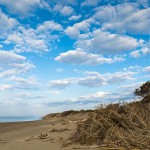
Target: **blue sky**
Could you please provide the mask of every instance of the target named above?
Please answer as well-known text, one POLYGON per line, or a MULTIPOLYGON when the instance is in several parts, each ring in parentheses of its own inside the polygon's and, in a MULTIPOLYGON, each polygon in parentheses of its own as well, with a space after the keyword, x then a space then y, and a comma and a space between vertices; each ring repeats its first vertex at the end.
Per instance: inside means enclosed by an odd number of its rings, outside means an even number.
POLYGON ((123 101, 131 101, 134 97, 133 90, 149 79, 150 75, 150 20, 150 0, 62 0, 58 1, 54 0, 0 0, 0 116, 41 116, 53 112, 59 112, 71 109, 84 109, 95 108, 98 104, 123 101))

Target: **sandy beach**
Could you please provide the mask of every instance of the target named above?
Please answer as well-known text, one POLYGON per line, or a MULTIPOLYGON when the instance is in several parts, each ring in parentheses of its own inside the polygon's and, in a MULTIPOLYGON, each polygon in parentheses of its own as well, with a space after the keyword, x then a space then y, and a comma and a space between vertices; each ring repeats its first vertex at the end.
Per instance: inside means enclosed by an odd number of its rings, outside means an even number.
POLYGON ((76 115, 72 115, 65 117, 56 117, 50 118, 52 117, 42 120, 38 121, 22 122, 2 123, 0 123, 0 150, 30 150, 34 149, 39 150, 60 150, 65 149, 63 150, 82 149, 89 149, 98 150, 97 146, 83 146, 75 144, 72 144, 70 140, 68 140, 71 134, 73 134, 76 128, 76 123, 79 121, 84 121, 85 118, 86 120, 87 114, 78 114, 76 115))

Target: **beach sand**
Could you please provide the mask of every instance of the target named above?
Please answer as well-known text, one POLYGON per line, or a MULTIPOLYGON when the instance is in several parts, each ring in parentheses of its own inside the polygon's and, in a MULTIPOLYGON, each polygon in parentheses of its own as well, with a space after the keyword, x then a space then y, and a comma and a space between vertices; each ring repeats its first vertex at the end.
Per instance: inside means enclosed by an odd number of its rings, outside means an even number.
POLYGON ((82 121, 87 118, 87 114, 79 114, 75 115, 71 115, 66 117, 51 117, 43 120, 37 121, 24 122, 4 123, 0 123, 0 150, 60 150, 85 149, 91 149, 95 150, 100 149, 96 147, 98 146, 84 146, 76 144, 72 144, 69 138, 74 132, 76 128, 76 125, 78 121, 82 121))

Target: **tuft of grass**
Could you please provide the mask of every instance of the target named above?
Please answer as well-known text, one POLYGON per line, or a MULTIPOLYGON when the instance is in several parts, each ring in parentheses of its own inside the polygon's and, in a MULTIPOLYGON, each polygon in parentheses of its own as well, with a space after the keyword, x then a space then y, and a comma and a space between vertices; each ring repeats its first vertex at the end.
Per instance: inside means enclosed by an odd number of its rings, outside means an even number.
POLYGON ((58 117, 65 117, 70 115, 83 114, 87 113, 91 113, 95 110, 89 110, 91 109, 86 110, 82 110, 84 109, 78 111, 76 110, 71 110, 65 111, 61 113, 55 113, 49 114, 43 117, 42 119, 47 119, 56 117, 60 116, 58 117))

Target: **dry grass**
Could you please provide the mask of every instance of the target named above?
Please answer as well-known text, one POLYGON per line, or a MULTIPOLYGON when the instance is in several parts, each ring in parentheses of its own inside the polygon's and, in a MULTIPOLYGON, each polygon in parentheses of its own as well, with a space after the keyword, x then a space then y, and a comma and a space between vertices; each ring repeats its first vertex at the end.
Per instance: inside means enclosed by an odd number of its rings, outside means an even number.
POLYGON ((80 111, 74 110, 67 110, 69 111, 65 111, 61 113, 55 113, 49 114, 43 117, 42 119, 47 119, 55 117, 62 117, 62 118, 67 116, 79 114, 91 113, 95 111, 93 110, 78 110, 80 111))
POLYGON ((107 106, 102 105, 92 113, 86 121, 78 123, 76 132, 75 133, 71 138, 72 142, 77 142, 81 144, 85 144, 89 145, 92 144, 96 144, 100 146, 117 147, 123 147, 128 149, 133 148, 138 148, 147 150, 150 149, 150 103, 146 103, 142 102, 134 102, 127 104, 111 104, 107 106))

